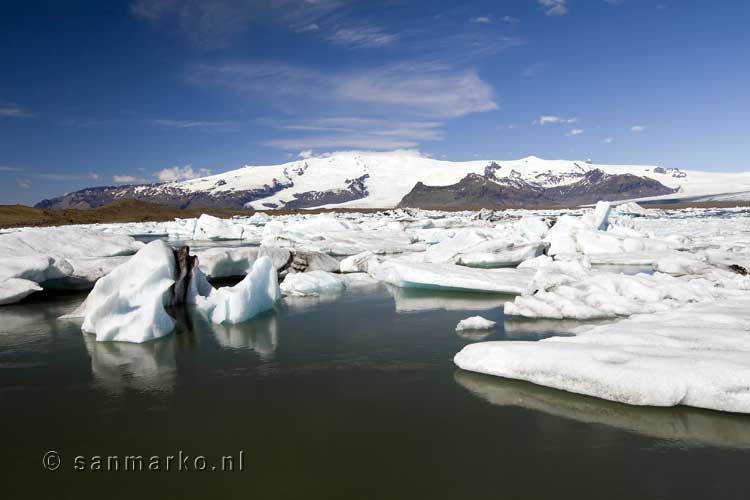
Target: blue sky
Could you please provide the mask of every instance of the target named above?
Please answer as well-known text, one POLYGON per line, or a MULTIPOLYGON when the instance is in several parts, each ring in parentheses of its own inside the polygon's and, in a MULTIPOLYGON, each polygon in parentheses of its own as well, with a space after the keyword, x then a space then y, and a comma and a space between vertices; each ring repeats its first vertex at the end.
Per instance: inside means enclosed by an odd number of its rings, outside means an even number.
POLYGON ((465 160, 480 158, 509 159, 532 155, 548 158, 591 158, 600 163, 639 163, 722 171, 750 170, 750 135, 746 124, 750 108, 750 2, 695 0, 528 0, 458 1, 374 0, 190 0, 5 2, 0 24, 0 203, 31 203, 86 186, 182 179, 229 170, 247 164, 275 164, 308 154, 350 149, 417 149, 438 159, 465 160))

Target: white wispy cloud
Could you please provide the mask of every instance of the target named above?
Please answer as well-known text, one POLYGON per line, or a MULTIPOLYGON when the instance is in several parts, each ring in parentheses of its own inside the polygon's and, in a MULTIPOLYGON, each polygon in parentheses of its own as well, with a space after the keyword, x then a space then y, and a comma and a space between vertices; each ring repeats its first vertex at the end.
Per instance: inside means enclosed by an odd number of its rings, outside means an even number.
POLYGON ((547 124, 563 124, 576 123, 578 118, 566 118, 561 116, 553 115, 542 115, 532 123, 535 125, 539 125, 543 126, 547 124))
POLYGON ((630 130, 635 133, 640 133, 644 131, 645 130, 645 126, 639 125, 633 125, 630 130))
POLYGON ((566 0, 538 0, 538 4, 544 9, 547 16, 561 16, 567 14, 568 10, 567 4, 566 0))
POLYGON ((29 189, 31 188, 33 184, 31 180, 32 179, 22 178, 16 178, 16 184, 19 188, 24 189, 29 189))
POLYGON ((181 167, 177 166, 163 169, 158 171, 153 174, 160 182, 171 182, 195 179, 211 175, 211 170, 205 168, 194 170, 191 165, 186 165, 181 167))
POLYGON ((582 129, 577 128, 573 128, 566 133, 566 136, 576 136, 584 133, 584 130, 582 129))
POLYGON ((268 141, 263 144, 285 150, 297 150, 303 148, 330 150, 334 148, 350 148, 368 150, 392 150, 418 147, 418 142, 396 138, 391 138, 363 136, 332 135, 328 136, 320 136, 278 139, 268 141))
POLYGON ((101 177, 98 173, 94 172, 89 172, 86 174, 69 174, 47 173, 41 173, 33 174, 32 177, 36 179, 50 181, 65 181, 88 180, 97 180, 101 177))
POLYGON ((349 76, 341 80, 337 89, 337 96, 344 99, 378 105, 413 108, 424 114, 448 118, 457 117, 472 113, 491 111, 498 108, 492 87, 481 79, 474 70, 457 71, 441 65, 417 64, 397 64, 349 76))
POLYGON ((609 137, 602 139, 602 142, 606 144, 610 144, 614 142, 614 138, 610 137, 609 137))
POLYGON ((146 179, 130 175, 114 175, 112 179, 114 183, 124 183, 128 184, 139 183, 144 183, 148 182, 146 179))
POLYGON ((22 171, 18 168, 10 166, 0 166, 0 172, 19 172, 22 171))
POLYGON ((291 30, 297 33, 305 33, 316 32, 320 30, 320 26, 316 23, 312 23, 304 25, 298 25, 300 26, 294 25, 290 26, 291 30))
POLYGON ((23 108, 15 104, 0 104, 0 118, 24 118, 33 117, 34 114, 23 108))
POLYGON ((386 32, 380 28, 375 26, 351 26, 337 29, 327 37, 328 40, 337 45, 358 49, 367 48, 378 48, 387 46, 396 42, 400 36, 386 32))
POLYGON ((322 17, 347 4, 350 0, 161 0, 130 0, 130 14, 149 23, 156 27, 164 27, 180 34, 186 39, 198 46, 213 48, 221 48, 230 45, 233 40, 250 29, 259 22, 272 22, 299 31, 317 24, 322 17))
POLYGON ((472 19, 472 22, 480 24, 489 24, 492 22, 492 18, 489 16, 480 16, 472 19))
POLYGON ((390 111, 422 117, 427 116, 450 118, 498 109, 493 88, 479 77, 475 70, 467 69, 462 70, 441 64, 404 63, 351 72, 322 72, 298 66, 260 62, 248 62, 219 65, 202 65, 194 68, 189 77, 192 82, 202 85, 220 85, 267 102, 271 99, 284 106, 292 106, 290 99, 294 98, 306 101, 330 102, 345 105, 356 103, 367 105, 382 112, 384 107, 389 107, 390 111))
POLYGON ((324 149, 348 147, 375 150, 410 148, 418 146, 421 142, 439 140, 443 138, 441 122, 403 122, 381 119, 368 119, 352 117, 335 117, 282 125, 277 128, 306 134, 301 137, 277 139, 264 143, 270 146, 289 150, 304 149, 303 154, 312 153, 311 149, 324 149))
POLYGON ((309 149, 301 151, 296 155, 300 158, 304 159, 308 159, 312 157, 313 157, 313 150, 309 149))
POLYGON ((164 128, 182 129, 199 128, 210 128, 214 129, 231 127, 237 124, 233 122, 223 121, 193 121, 185 120, 163 119, 154 119, 151 123, 164 128))

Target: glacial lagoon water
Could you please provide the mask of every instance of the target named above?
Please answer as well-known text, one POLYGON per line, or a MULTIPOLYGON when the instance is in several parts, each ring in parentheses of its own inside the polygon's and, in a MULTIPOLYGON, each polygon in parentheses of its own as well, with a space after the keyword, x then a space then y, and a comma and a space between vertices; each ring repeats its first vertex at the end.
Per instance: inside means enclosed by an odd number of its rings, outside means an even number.
POLYGON ((394 289, 382 285, 319 299, 285 299, 274 311, 239 326, 212 325, 189 310, 173 310, 180 324, 174 335, 146 344, 98 343, 80 332, 80 323, 55 319, 79 304, 86 295, 42 295, 17 305, 0 308, 0 396, 2 416, 2 469, 4 498, 137 498, 142 496, 263 499, 286 498, 413 498, 744 499, 750 497, 746 466, 750 463, 750 417, 688 408, 646 408, 632 407, 458 370, 451 359, 469 341, 540 339, 576 324, 551 321, 503 321, 502 296, 394 289), (93 456, 139 456, 161 456, 162 471, 110 471, 74 470, 74 457, 83 456, 88 468, 93 456), (459 320, 477 313, 499 323, 495 331, 460 336, 453 330, 459 320), (209 471, 164 470, 164 457, 179 453, 192 457, 205 455, 209 471), (224 455, 241 456, 243 471, 209 470, 224 455), (60 453, 60 468, 53 471, 43 469, 42 458, 50 449, 60 453))

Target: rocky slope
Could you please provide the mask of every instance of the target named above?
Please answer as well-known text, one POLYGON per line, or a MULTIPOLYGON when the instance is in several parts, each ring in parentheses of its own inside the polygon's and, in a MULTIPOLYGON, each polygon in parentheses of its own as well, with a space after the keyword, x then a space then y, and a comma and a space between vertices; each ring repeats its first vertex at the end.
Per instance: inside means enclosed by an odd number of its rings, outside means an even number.
POLYGON ((579 174, 580 179, 572 183, 549 187, 524 180, 518 175, 497 179, 490 170, 483 175, 469 174, 456 184, 445 186, 429 186, 420 182, 399 202, 399 207, 426 208, 478 208, 570 206, 594 203, 599 200, 616 201, 626 199, 664 195, 673 193, 677 190, 667 187, 655 180, 630 174, 606 174, 602 170, 596 169, 579 174))

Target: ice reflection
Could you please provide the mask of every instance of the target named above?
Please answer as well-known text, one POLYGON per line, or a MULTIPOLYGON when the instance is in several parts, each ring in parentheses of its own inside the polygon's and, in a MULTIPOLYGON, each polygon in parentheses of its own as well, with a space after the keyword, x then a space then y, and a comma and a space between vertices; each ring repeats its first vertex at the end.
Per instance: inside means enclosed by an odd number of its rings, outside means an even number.
POLYGON ((599 424, 656 438, 696 444, 746 449, 750 447, 750 417, 742 415, 723 413, 684 407, 666 408, 631 406, 573 394, 517 381, 457 370, 454 375, 456 382, 477 396, 494 405, 519 407, 589 424, 599 424))
POLYGON ((210 324, 218 344, 225 348, 254 350, 263 358, 272 357, 278 345, 278 320, 274 312, 270 312, 243 323, 234 325, 226 324, 210 324))
POLYGON ((481 341, 485 339, 494 333, 494 331, 485 329, 486 330, 467 330, 457 331, 456 334, 460 337, 468 341, 472 342, 476 342, 481 341))
POLYGON ((576 330, 603 323, 604 321, 553 320, 539 319, 519 319, 506 319, 504 323, 504 333, 508 340, 538 340, 554 336, 567 336, 574 335, 576 330))
POLYGON ((285 296, 282 300, 283 304, 290 312, 301 313, 325 304, 339 300, 342 297, 343 293, 332 293, 328 294, 322 294, 318 296, 285 296))
POLYGON ((492 309, 503 306, 505 302, 513 300, 513 296, 487 293, 452 292, 451 291, 431 290, 386 286, 395 303, 397 313, 407 313, 437 310, 444 310, 451 311, 455 310, 478 311, 492 309))
POLYGON ((83 334, 87 350, 91 359, 92 373, 97 383, 109 391, 118 394, 130 389, 141 391, 169 391, 176 385, 177 367, 175 357, 175 345, 178 338, 174 335, 153 341, 140 344, 121 342, 97 342, 93 335, 83 334))

